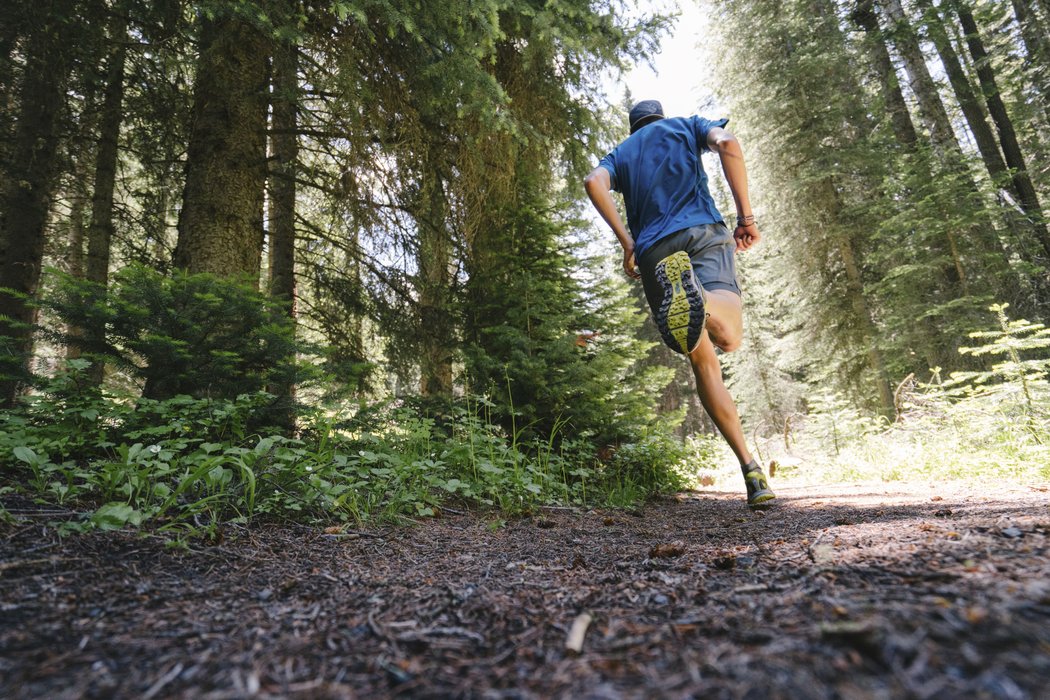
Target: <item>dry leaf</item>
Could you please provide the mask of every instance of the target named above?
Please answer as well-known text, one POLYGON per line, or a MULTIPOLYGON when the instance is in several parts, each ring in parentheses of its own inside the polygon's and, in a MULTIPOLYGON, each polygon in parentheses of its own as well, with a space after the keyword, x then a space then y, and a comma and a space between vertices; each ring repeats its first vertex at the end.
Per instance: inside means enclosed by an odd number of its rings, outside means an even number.
POLYGON ((811 549, 813 561, 818 565, 824 565, 829 563, 837 557, 833 546, 825 544, 818 544, 811 549))
POLYGON ((649 558, 670 558, 680 556, 685 553, 685 543, 678 541, 668 543, 660 544, 654 546, 649 553, 649 558))

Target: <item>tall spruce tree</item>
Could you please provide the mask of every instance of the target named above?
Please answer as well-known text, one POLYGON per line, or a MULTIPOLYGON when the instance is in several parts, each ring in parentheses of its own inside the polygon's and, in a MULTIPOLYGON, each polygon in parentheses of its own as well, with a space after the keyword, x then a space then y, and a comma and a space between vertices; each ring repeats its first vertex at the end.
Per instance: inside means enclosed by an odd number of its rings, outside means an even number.
POLYGON ((632 36, 614 24, 613 16, 596 14, 587 3, 571 2, 525 12, 505 12, 500 18, 506 37, 496 45, 492 71, 509 100, 504 109, 506 127, 480 130, 467 142, 460 168, 464 237, 467 243, 466 331, 468 372, 474 389, 489 392, 510 422, 545 432, 560 419, 570 419, 577 429, 601 429, 609 435, 616 434, 614 415, 636 426, 652 415, 652 401, 660 386, 652 387, 648 410, 643 412, 638 396, 616 386, 640 351, 623 353, 622 328, 601 328, 603 320, 588 309, 587 297, 574 270, 578 264, 566 239, 571 227, 551 159, 559 156, 577 183, 593 164, 579 145, 577 134, 600 130, 588 105, 573 93, 589 88, 592 70, 631 49, 632 36), (580 353, 575 341, 579 331, 608 331, 607 341, 595 344, 596 356, 580 353))
POLYGON ((18 2, 18 9, 26 19, 22 24, 25 59, 17 89, 17 114, 0 181, 0 327, 0 405, 11 405, 24 372, 23 366, 32 350, 32 330, 35 314, 31 301, 36 292, 41 273, 47 224, 53 191, 59 169, 59 127, 65 103, 65 87, 73 65, 78 23, 72 0, 52 0, 43 2, 18 2))
POLYGON ((893 412, 884 333, 877 323, 872 271, 865 260, 872 244, 869 220, 886 174, 875 155, 879 144, 867 141, 872 126, 853 58, 832 7, 822 2, 773 3, 760 0, 743 0, 727 4, 718 19, 738 32, 749 26, 754 40, 727 53, 720 67, 722 95, 729 107, 731 126, 739 132, 755 176, 756 204, 765 214, 766 243, 784 254, 789 267, 781 272, 807 282, 805 291, 821 301, 804 307, 810 314, 806 324, 813 337, 809 369, 811 380, 834 381, 886 413, 893 412))
POLYGON ((259 277, 263 244, 263 208, 266 171, 266 120, 268 101, 268 66, 271 44, 265 27, 259 26, 252 7, 223 2, 200 19, 199 53, 195 73, 192 122, 187 150, 186 176, 174 264, 191 272, 208 272, 223 276, 259 277))
POLYGON ((950 5, 959 19, 962 28, 965 34, 966 45, 974 62, 982 91, 991 117, 996 126, 1006 163, 1011 169, 1014 188, 1019 195, 1020 205, 1029 218, 1032 230, 1045 255, 1044 260, 1050 264, 1050 231, 1047 227, 1040 202, 1029 173, 1013 122, 1003 101, 999 86, 978 26, 972 11, 965 0, 951 0, 950 5))

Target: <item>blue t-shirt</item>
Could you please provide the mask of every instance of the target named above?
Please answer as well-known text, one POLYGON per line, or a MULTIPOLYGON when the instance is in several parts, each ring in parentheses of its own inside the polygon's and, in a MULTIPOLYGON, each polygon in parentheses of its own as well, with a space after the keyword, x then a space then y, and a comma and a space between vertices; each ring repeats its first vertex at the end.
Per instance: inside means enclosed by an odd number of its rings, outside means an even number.
POLYGON ((634 239, 636 256, 662 237, 692 226, 721 222, 723 218, 712 200, 700 156, 707 148, 708 133, 713 127, 724 127, 728 119, 710 120, 697 116, 660 119, 640 129, 616 147, 599 162, 611 175, 612 189, 622 193, 626 206, 629 228, 634 239))

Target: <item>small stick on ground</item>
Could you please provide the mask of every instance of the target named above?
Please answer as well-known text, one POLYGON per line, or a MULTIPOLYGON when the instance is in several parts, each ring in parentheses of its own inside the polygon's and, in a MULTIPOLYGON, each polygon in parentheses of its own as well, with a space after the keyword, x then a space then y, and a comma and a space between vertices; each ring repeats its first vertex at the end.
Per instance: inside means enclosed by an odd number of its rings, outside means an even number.
POLYGON ((585 612, 578 615, 573 622, 566 641, 566 650, 572 653, 577 654, 582 653, 584 638, 593 618, 589 613, 585 612))

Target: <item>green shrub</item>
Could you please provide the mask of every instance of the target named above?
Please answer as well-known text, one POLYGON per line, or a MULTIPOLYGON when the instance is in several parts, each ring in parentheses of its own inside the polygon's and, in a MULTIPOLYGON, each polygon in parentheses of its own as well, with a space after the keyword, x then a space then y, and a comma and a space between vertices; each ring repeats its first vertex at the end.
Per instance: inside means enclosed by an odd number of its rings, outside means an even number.
POLYGON ((59 274, 55 289, 42 303, 70 327, 84 329, 84 333, 61 336, 60 340, 80 347, 87 358, 114 363, 144 384, 144 396, 149 399, 167 399, 180 394, 196 397, 228 398, 263 391, 269 387, 291 386, 305 369, 296 362, 297 347, 293 323, 280 306, 246 281, 226 279, 207 274, 191 274, 177 270, 169 277, 142 266, 129 266, 115 274, 107 291, 99 285, 59 274))
POLYGON ((304 417, 299 438, 254 428, 273 397, 261 391, 230 399, 179 395, 164 400, 120 398, 99 393, 90 382, 88 360, 73 360, 31 396, 23 397, 16 409, 0 413, 0 471, 11 478, 0 489, 16 489, 43 501, 87 510, 82 518, 60 525, 65 531, 147 526, 171 533, 211 531, 223 522, 249 522, 260 518, 331 522, 430 516, 449 502, 519 514, 543 505, 630 505, 656 492, 677 488, 681 483, 676 471, 684 453, 679 442, 659 433, 645 436, 636 444, 623 445, 608 465, 597 461, 593 443, 561 436, 562 422, 544 439, 507 431, 492 420, 493 407, 486 399, 470 398, 440 402, 409 401, 361 408, 353 415, 317 411, 304 417))

